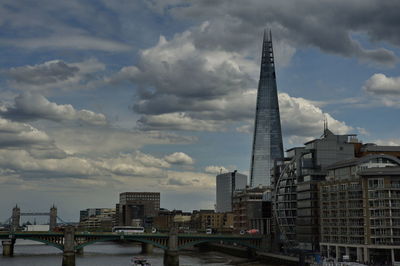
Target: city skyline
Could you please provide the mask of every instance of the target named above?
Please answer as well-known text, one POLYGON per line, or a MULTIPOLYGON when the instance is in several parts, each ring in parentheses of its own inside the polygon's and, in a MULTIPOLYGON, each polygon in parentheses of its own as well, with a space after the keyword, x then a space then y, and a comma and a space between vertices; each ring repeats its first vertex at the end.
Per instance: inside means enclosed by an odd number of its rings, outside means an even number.
POLYGON ((383 3, 370 0, 360 3, 339 0, 321 3, 317 1, 250 1, 245 8, 238 2, 219 1, 215 3, 172 0, 164 1, 124 1, 116 3, 101 1, 90 3, 75 0, 54 2, 17 0, 0 3, 0 96, 0 222, 10 217, 12 208, 16 203, 24 210, 46 211, 54 202, 61 217, 70 220, 77 220, 80 208, 111 207, 118 199, 119 193, 127 191, 161 191, 161 208, 189 210, 213 208, 215 201, 215 177, 218 173, 236 170, 249 176, 252 138, 262 36, 265 28, 270 28, 273 35, 284 150, 321 136, 326 117, 330 130, 337 134, 355 133, 365 143, 400 145, 398 115, 400 96, 398 18, 396 11, 400 4, 394 0, 383 3))

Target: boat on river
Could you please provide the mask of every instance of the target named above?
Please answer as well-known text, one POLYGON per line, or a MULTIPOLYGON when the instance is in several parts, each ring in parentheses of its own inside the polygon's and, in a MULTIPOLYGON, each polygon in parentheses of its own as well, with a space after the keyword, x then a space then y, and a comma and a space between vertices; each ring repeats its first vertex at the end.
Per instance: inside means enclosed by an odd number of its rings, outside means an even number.
POLYGON ((131 260, 131 265, 134 266, 151 266, 151 263, 147 261, 147 259, 140 257, 133 257, 131 260))

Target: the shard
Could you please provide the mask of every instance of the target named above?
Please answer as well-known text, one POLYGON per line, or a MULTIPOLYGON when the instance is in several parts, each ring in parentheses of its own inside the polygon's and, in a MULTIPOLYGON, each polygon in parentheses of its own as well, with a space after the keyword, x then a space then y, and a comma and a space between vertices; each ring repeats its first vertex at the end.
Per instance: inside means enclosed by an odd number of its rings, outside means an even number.
POLYGON ((264 31, 260 76, 258 87, 255 121, 250 174, 250 187, 261 185, 271 186, 270 170, 273 166, 274 160, 283 158, 283 149, 281 127, 277 90, 271 31, 268 35, 264 31))

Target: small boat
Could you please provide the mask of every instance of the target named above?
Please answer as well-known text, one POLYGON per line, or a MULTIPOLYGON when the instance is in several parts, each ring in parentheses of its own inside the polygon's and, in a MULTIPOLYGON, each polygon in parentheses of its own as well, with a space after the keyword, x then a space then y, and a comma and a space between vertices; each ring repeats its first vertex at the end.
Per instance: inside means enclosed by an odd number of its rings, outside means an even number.
POLYGON ((147 259, 139 257, 133 257, 131 260, 131 265, 134 266, 151 266, 150 262, 147 261, 147 259))

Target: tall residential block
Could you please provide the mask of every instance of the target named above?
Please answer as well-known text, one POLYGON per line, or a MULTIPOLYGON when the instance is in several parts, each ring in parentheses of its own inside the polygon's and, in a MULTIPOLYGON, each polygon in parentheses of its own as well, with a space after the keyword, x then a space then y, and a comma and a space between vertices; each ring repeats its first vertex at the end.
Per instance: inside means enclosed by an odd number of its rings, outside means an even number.
POLYGON ((235 170, 234 172, 223 173, 216 176, 216 212, 232 212, 232 199, 234 191, 238 189, 242 189, 246 188, 247 182, 247 176, 239 173, 235 170))
POLYGON ((276 77, 274 59, 271 33, 268 35, 264 33, 261 64, 260 77, 258 86, 254 133, 252 149, 250 176, 250 186, 255 187, 259 185, 271 186, 270 170, 273 166, 274 160, 283 158, 283 150, 281 126, 278 99, 277 92, 276 77))

